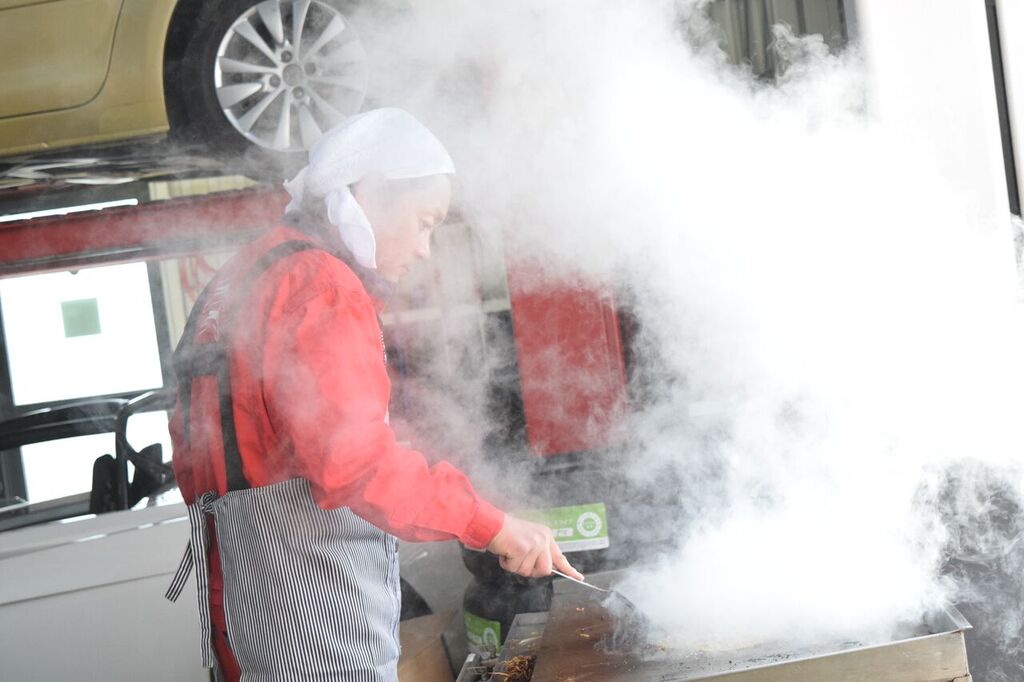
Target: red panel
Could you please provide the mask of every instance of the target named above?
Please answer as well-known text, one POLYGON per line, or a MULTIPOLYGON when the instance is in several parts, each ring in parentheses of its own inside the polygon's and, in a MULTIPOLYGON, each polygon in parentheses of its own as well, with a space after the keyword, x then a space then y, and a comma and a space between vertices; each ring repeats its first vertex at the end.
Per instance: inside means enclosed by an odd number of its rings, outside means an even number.
POLYGON ((138 260, 158 255, 166 257, 191 252, 201 247, 240 240, 279 224, 288 196, 280 189, 259 189, 156 202, 132 207, 121 207, 75 214, 0 224, 0 274, 73 268, 82 265, 138 260))
POLYGON ((517 286, 518 281, 529 281, 522 270, 510 269, 509 276, 513 325, 516 338, 528 440, 533 451, 544 456, 605 448, 616 443, 619 421, 626 406, 626 381, 620 332, 611 297, 597 286, 585 287, 560 283, 541 287, 534 282, 529 288, 517 286))

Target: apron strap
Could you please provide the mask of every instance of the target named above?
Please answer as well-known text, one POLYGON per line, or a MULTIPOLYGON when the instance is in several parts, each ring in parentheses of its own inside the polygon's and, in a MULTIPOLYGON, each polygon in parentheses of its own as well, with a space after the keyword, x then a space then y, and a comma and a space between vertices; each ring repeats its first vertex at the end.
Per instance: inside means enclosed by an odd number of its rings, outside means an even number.
POLYGON ((206 515, 212 510, 212 505, 218 496, 212 492, 206 492, 187 508, 190 528, 190 540, 186 547, 180 564, 165 595, 168 600, 175 602, 181 593, 190 573, 195 566, 201 631, 201 642, 202 660, 204 668, 214 668, 216 660, 212 643, 212 624, 210 608, 209 571, 208 551, 210 542, 206 515))

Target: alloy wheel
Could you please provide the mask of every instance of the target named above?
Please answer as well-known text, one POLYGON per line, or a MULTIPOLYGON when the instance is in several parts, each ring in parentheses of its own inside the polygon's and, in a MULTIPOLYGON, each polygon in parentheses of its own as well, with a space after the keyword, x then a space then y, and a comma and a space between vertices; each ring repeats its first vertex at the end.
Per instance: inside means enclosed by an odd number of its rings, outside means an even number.
POLYGON ((259 146, 276 151, 306 151, 320 138, 324 131, 360 110, 366 93, 368 74, 366 55, 363 45, 345 17, 332 6, 319 0, 265 0, 250 8, 233 23, 221 40, 214 69, 214 82, 219 103, 228 121, 243 136, 259 146))

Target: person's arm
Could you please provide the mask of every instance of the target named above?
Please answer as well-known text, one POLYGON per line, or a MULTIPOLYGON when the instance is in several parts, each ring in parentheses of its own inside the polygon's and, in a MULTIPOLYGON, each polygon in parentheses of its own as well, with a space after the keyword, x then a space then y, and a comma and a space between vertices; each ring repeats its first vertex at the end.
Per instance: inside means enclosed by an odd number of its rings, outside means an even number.
POLYGON ((444 461, 430 467, 421 452, 399 446, 385 419, 390 391, 376 315, 366 295, 337 286, 322 287, 309 298, 285 310, 268 331, 263 357, 264 399, 275 430, 292 448, 298 474, 310 480, 317 503, 326 508, 346 506, 373 524, 401 538, 414 542, 457 538, 470 547, 486 548, 504 526, 505 514, 481 498, 461 471, 444 461))
POLYGON ((371 523, 407 541, 458 539, 471 548, 486 549, 498 555, 503 569, 534 578, 550 575, 552 566, 579 579, 583 576, 563 557, 548 527, 508 516, 481 498, 461 471, 444 461, 429 467, 422 453, 398 445, 391 427, 384 420, 390 395, 390 384, 383 360, 384 349, 375 313, 364 294, 335 286, 323 288, 285 312, 269 332, 263 355, 264 397, 274 428, 293 448, 298 472, 310 481, 317 504, 326 508, 346 506, 371 523))

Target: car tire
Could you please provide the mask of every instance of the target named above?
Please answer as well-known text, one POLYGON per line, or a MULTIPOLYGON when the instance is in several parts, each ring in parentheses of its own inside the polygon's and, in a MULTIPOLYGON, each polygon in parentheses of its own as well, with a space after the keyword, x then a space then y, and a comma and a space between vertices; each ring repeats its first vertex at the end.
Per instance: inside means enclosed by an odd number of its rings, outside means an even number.
POLYGON ((303 163, 306 151, 326 129, 362 109, 368 79, 365 50, 348 17, 360 4, 351 0, 228 0, 203 4, 186 36, 180 59, 166 68, 166 96, 174 140, 202 153, 212 153, 247 162, 253 169, 290 172, 303 163))

